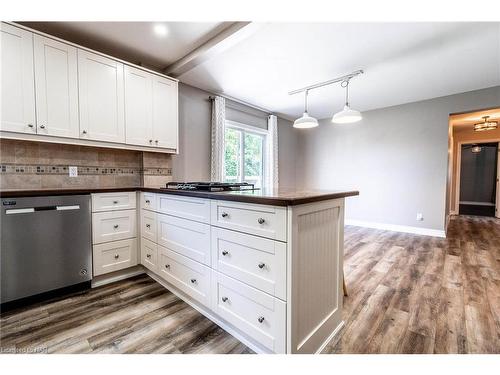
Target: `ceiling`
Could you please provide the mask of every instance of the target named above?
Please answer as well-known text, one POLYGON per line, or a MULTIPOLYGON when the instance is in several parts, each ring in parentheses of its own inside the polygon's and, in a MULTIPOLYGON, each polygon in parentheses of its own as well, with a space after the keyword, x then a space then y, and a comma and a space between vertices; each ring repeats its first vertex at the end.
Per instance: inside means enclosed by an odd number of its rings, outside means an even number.
POLYGON ((460 131, 467 129, 471 129, 474 124, 483 121, 483 116, 490 116, 489 120, 495 120, 500 122, 500 107, 498 108, 492 109, 453 115, 450 116, 450 125, 455 129, 460 131))
MULTIPOLYGON (((220 48, 213 48, 179 72, 180 81, 196 87, 235 98, 291 119, 298 117, 303 111, 303 94, 288 96, 289 91, 346 74, 358 69, 364 69, 366 73, 353 79, 350 85, 350 101, 353 108, 364 111, 500 85, 500 23, 446 23, 253 23, 245 28, 251 31, 220 48)), ((155 23, 143 22, 21 22, 25 25, 132 62, 163 68, 176 62, 198 47, 202 50, 214 36, 226 33, 231 23, 163 22, 170 31, 165 38, 160 38, 151 31, 155 23)), ((309 113, 316 118, 328 118, 343 107, 344 90, 337 84, 311 91, 309 95, 309 113)))
POLYGON ((221 22, 202 23, 198 22, 18 22, 21 24, 75 43, 134 63, 162 69, 178 60, 216 35, 226 28, 231 23, 221 22), (158 37, 154 32, 154 26, 160 24, 164 25, 169 33, 164 37, 158 37))

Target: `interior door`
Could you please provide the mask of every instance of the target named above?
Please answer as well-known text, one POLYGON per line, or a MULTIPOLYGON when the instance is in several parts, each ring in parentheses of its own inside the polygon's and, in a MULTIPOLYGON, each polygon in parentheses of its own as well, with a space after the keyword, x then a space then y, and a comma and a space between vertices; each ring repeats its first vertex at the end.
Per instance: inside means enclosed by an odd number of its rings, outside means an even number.
POLYGON ((27 31, 4 23, 0 23, 1 41, 1 114, 0 129, 6 131, 29 133, 36 133, 35 118, 35 99, 34 84, 33 61, 33 34, 27 31))
POLYGON ((97 54, 78 49, 79 104, 80 116, 80 138, 102 141, 125 143, 124 107, 123 64, 97 54))
POLYGON ((34 53, 36 92, 37 133, 43 135, 78 138, 79 134, 78 99, 77 48, 39 35, 34 35, 34 53))
POLYGON ((500 219, 500 180, 499 182, 500 176, 500 142, 498 146, 497 161, 497 171, 496 190, 496 199, 495 216, 500 219))
POLYGON ((147 146, 153 146, 153 127, 152 112, 153 108, 152 89, 152 75, 146 72, 129 66, 124 66, 124 73, 125 101, 125 117, 126 139, 127 144, 147 146))
POLYGON ((153 76, 153 135, 155 146, 167 148, 177 149, 178 139, 178 82, 157 76, 153 76))

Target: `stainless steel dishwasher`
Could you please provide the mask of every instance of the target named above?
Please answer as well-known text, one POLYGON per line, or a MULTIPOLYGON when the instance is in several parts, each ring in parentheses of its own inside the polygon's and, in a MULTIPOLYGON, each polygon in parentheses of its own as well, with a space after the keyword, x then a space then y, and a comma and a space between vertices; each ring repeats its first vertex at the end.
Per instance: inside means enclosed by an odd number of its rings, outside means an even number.
POLYGON ((89 281, 92 277, 91 216, 90 195, 69 195, 67 196, 53 196, 10 198, 2 198, 1 215, 0 265, 1 273, 1 303, 4 303, 89 281))

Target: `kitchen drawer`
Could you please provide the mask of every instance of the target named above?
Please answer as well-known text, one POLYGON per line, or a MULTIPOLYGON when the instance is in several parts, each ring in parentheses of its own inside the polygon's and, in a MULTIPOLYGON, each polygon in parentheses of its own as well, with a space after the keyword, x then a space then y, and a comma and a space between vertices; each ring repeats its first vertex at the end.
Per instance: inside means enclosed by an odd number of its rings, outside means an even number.
POLYGON ((128 210, 94 213, 92 216, 93 243, 96 244, 136 237, 136 209, 128 210))
POLYGON ((157 194, 148 192, 141 192, 140 195, 140 207, 143 209, 151 210, 156 211, 157 209, 157 194))
POLYGON ((286 333, 286 303, 278 299, 236 280, 212 270, 212 308, 218 315, 244 332, 268 349, 273 352, 280 353, 285 353, 286 333))
POLYGON ((267 239, 220 228, 212 227, 211 232, 211 240, 212 268, 258 289, 275 296, 286 301, 286 243, 267 239))
POLYGON ((199 263, 163 247, 158 245, 159 259, 158 263, 159 267, 159 275, 167 281, 197 301, 210 308, 211 300, 211 269, 199 263))
POLYGON ((210 200, 206 199, 177 196, 166 194, 157 194, 157 207, 159 212, 179 217, 204 223, 210 223, 210 200))
POLYGON ((142 237, 141 242, 141 264, 150 270, 154 272, 158 272, 158 245, 142 237))
POLYGON ((136 191, 133 192, 127 192, 105 193, 92 194, 92 211, 95 212, 112 211, 117 210, 136 209, 136 191))
POLYGON ((93 247, 93 268, 94 276, 96 276, 116 271, 137 265, 137 239, 128 239, 126 240, 115 241, 107 243, 95 245, 93 247))
POLYGON ((141 212, 141 237, 147 239, 156 243, 157 241, 157 213, 148 210, 142 209, 141 212))
POLYGON ((234 202, 213 200, 211 203, 211 224, 217 226, 242 232, 282 241, 286 241, 287 218, 287 207, 282 207, 253 204, 249 204, 234 202))
POLYGON ((157 215, 158 229, 158 244, 199 262, 210 266, 211 261, 210 252, 210 225, 201 223, 172 216, 158 213, 157 215))

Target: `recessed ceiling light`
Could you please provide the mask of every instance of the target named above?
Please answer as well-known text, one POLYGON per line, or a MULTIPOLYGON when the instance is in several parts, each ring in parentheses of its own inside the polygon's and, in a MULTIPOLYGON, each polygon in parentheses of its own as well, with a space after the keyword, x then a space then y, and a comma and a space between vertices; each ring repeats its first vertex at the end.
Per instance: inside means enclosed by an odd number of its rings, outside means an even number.
POLYGON ((168 33, 168 28, 163 24, 157 24, 155 25, 154 26, 154 31, 156 35, 163 37, 167 35, 168 33))

